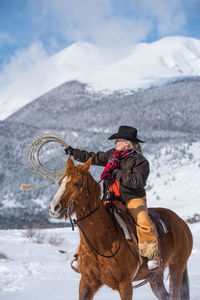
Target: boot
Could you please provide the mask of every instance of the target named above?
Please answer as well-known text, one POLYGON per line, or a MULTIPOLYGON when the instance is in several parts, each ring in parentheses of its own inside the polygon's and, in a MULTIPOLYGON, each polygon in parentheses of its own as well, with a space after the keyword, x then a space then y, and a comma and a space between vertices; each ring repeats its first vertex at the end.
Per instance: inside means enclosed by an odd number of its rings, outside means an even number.
POLYGON ((147 265, 149 270, 154 270, 158 268, 159 264, 158 260, 156 259, 150 259, 152 260, 148 260, 147 265))
POLYGON ((71 267, 75 272, 80 273, 79 265, 78 260, 78 254, 75 254, 74 257, 76 257, 72 260, 71 265, 71 267))
POLYGON ((162 265, 162 261, 159 256, 155 256, 154 258, 148 260, 147 265, 149 270, 152 271, 157 271, 162 265))

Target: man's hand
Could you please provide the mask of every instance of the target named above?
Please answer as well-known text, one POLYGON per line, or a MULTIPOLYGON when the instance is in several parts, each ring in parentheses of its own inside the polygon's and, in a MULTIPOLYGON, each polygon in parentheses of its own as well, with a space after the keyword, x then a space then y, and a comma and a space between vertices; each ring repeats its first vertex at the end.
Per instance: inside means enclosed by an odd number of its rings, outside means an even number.
POLYGON ((64 149, 64 150, 67 156, 69 154, 73 156, 73 154, 74 148, 73 148, 70 146, 68 146, 68 147, 64 149))

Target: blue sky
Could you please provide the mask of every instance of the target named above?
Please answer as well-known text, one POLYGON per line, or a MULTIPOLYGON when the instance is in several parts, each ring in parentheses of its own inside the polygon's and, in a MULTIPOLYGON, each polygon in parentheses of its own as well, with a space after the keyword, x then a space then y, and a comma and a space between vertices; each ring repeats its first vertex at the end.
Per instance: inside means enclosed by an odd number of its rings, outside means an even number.
POLYGON ((174 35, 178 35, 194 37, 200 39, 200 0, 72 0, 0 0, 0 65, 7 63, 14 56, 21 51, 24 51, 34 44, 38 44, 49 56, 77 41, 87 41, 99 45, 109 47, 115 49, 122 46, 126 47, 135 43, 142 42, 151 42, 166 36, 174 35))

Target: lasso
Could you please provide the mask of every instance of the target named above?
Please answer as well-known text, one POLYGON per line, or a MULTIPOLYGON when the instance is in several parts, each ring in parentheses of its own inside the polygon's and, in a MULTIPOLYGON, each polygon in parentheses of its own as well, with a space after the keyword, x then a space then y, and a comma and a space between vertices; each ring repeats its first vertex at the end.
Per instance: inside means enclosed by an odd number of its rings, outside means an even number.
POLYGON ((47 186, 52 184, 59 180, 63 175, 65 170, 65 166, 55 169, 48 168, 41 163, 40 156, 40 151, 43 146, 48 143, 53 142, 59 143, 59 144, 65 148, 67 148, 68 144, 58 135, 54 133, 48 133, 38 137, 30 146, 27 151, 26 156, 26 164, 28 169, 33 176, 41 180, 47 181, 49 182, 38 186, 23 184, 22 183, 21 188, 22 190, 26 190, 35 188, 39 188, 47 186))

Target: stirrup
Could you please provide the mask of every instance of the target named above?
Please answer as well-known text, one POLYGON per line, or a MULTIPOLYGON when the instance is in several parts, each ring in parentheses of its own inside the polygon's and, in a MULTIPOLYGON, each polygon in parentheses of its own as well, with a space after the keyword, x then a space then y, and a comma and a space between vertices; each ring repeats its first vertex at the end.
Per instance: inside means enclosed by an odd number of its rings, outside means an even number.
POLYGON ((76 257, 72 260, 71 265, 71 267, 75 272, 80 273, 78 261, 78 257, 76 257))
POLYGON ((153 272, 156 272, 161 268, 162 264, 162 260, 157 256, 155 256, 155 258, 148 261, 147 264, 149 270, 153 272))

